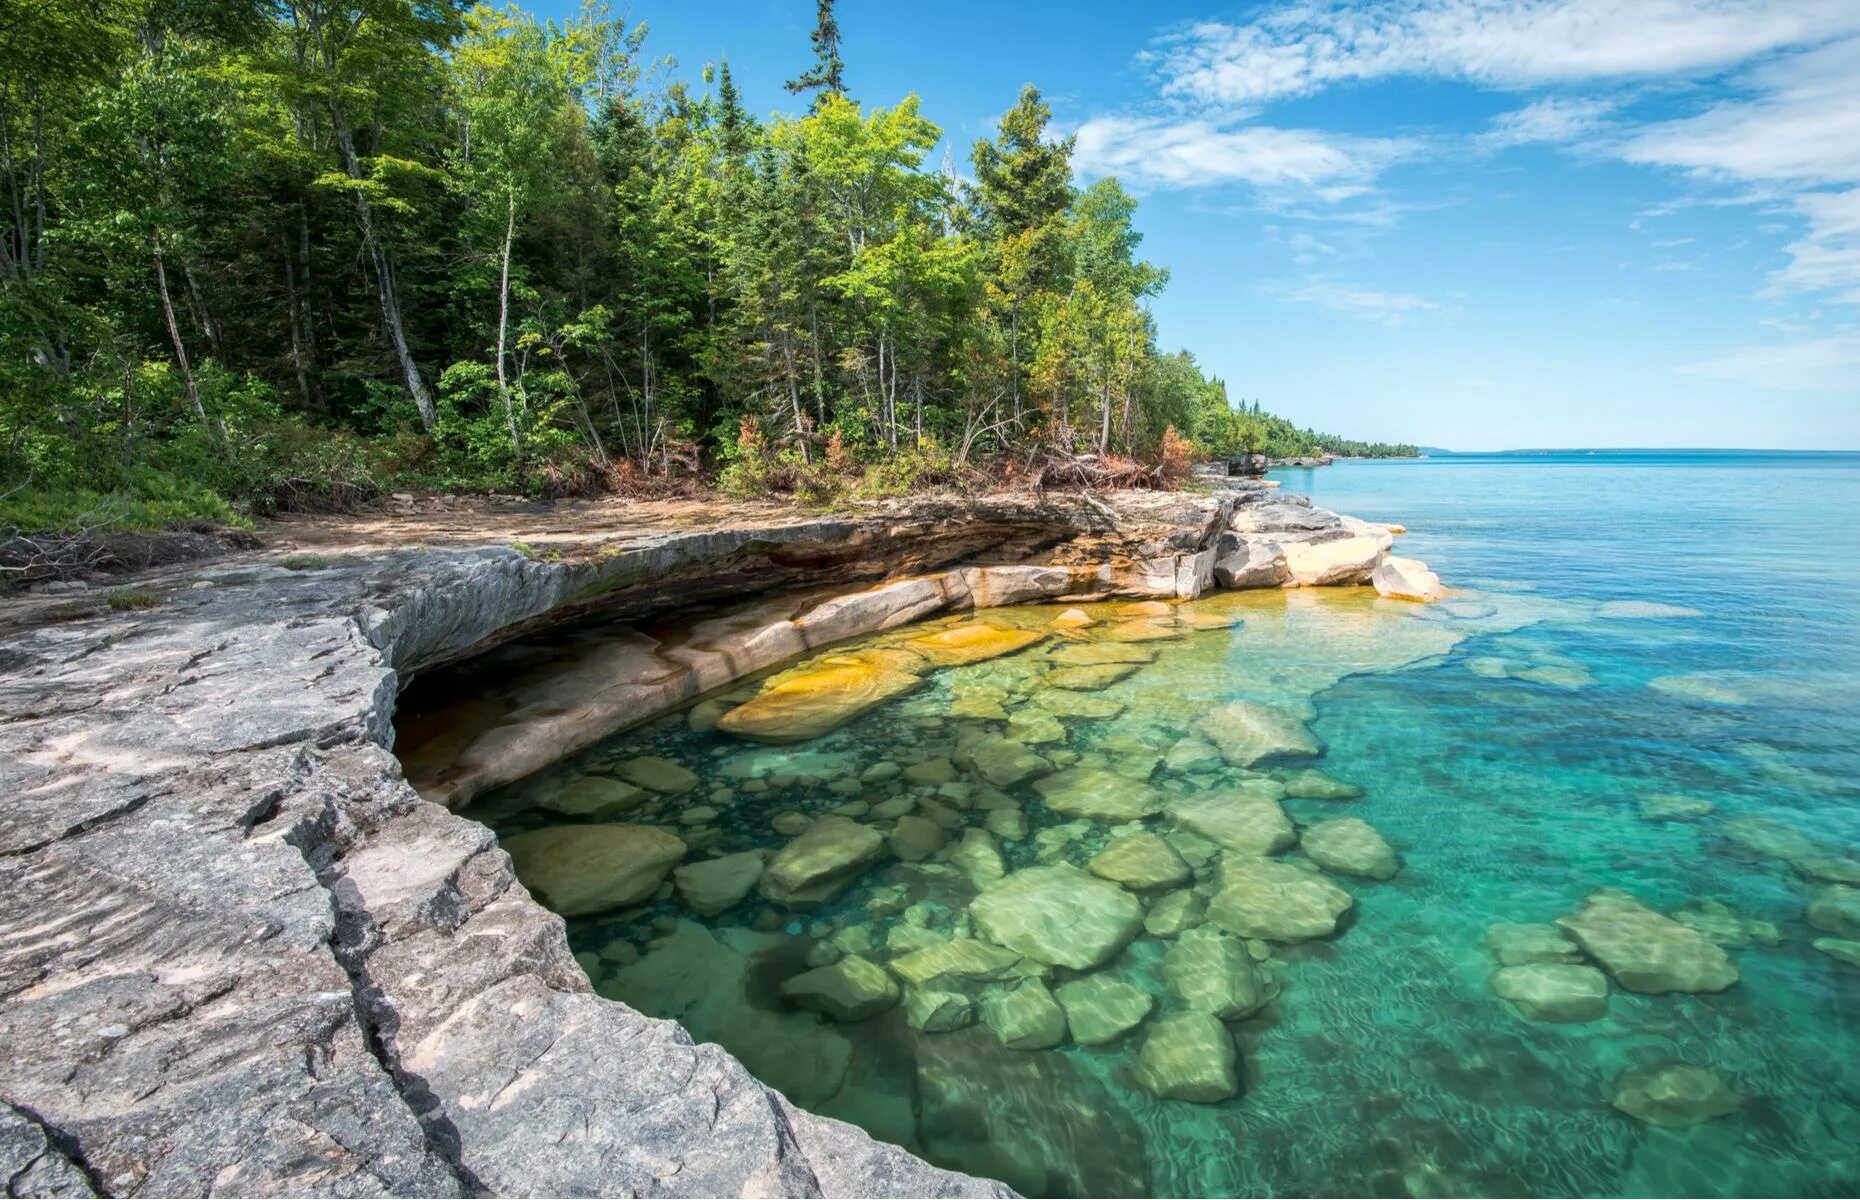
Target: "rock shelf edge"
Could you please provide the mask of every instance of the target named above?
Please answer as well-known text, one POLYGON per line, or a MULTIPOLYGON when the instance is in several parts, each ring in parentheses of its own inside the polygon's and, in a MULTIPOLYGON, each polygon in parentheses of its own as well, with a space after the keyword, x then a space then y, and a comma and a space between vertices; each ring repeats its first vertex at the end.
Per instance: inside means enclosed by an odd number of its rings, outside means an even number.
POLYGON ((928 573, 991 552, 1073 571, 1111 562, 1116 588, 1164 585, 1159 560, 1196 571, 1268 571, 1257 542, 1274 521, 1310 524, 1305 541, 1382 540, 1385 531, 1294 504, 1226 496, 1136 498, 1127 507, 1029 502, 1011 510, 815 519, 602 539, 586 554, 556 562, 503 547, 375 552, 311 572, 242 561, 186 573, 158 608, 31 630, 0 643, 0 1168, 13 1188, 60 1195, 1010 1195, 1001 1184, 937 1169, 848 1125, 799 1111, 720 1048, 595 994, 569 952, 561 919, 531 900, 490 831, 416 795, 391 751, 394 702, 405 674, 470 655, 541 622, 603 604, 616 611, 799 578, 928 573))

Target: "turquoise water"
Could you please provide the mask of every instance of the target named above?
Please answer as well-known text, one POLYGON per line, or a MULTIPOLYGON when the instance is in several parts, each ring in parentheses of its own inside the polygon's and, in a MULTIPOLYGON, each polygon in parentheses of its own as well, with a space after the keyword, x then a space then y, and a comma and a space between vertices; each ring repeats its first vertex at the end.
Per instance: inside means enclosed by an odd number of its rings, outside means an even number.
MULTIPOLYGON (((1284 800, 1299 825, 1346 814, 1370 822, 1401 855, 1392 880, 1338 879, 1356 903, 1331 937, 1269 947, 1278 998, 1229 1029, 1240 1052, 1240 1094, 1213 1104, 1159 1099, 1139 1085, 1134 1068, 1145 1032, 1174 1005, 1159 968, 1170 943, 1145 933, 1100 969, 1158 996, 1147 1023, 1104 1045, 1008 1050, 984 1023, 944 1034, 911 1029, 900 1007, 854 1023, 833 1022, 783 1003, 781 983, 848 945, 878 963, 922 935, 970 932, 974 881, 943 852, 917 865, 880 857, 826 906, 794 911, 750 897, 717 917, 697 917, 675 896, 570 922, 570 936, 600 990, 724 1044, 802 1105, 855 1122, 945 1165, 997 1176, 1030 1195, 1845 1195, 1860 1191, 1860 970, 1814 949, 1803 906, 1816 884, 1760 848, 1791 830, 1833 856, 1860 851, 1860 456, 1670 455, 1436 459, 1275 473, 1326 508, 1407 525, 1400 551, 1428 561, 1456 595, 1426 608, 1340 591, 1220 594, 1182 610, 1239 620, 1232 628, 1175 631, 1153 662, 1095 695, 1116 702, 1117 716, 1066 722, 1066 741, 1040 750, 1145 779, 1171 801, 1238 784, 1255 771, 1156 762, 1224 700, 1264 700, 1305 716, 1325 749, 1312 765, 1365 791, 1360 801, 1284 800), (1721 993, 1645 995, 1611 986, 1603 1017, 1570 1025, 1529 1020, 1492 993, 1488 925, 1555 920, 1598 888, 1622 888, 1661 913, 1727 905, 1751 936, 1723 935, 1742 979, 1721 993), (1623 1070, 1671 1060, 1707 1067, 1746 1100, 1735 1113, 1682 1129, 1649 1126, 1608 1105, 1623 1070), (1689 820, 1643 820, 1640 800, 1673 793, 1714 806, 1689 820)), ((935 672, 924 687, 812 742, 763 748, 668 717, 481 803, 476 812, 506 835, 569 820, 533 806, 554 790, 646 752, 677 760, 702 779, 691 794, 652 799, 625 818, 682 831, 699 854, 783 846, 774 816, 914 798, 939 785, 858 781, 874 764, 940 761, 994 719, 955 715, 997 698, 1012 713, 1036 704, 1053 639, 1018 654, 935 672)), ((997 791, 1030 825, 1029 837, 998 839, 1008 869, 1092 858, 1112 831, 1065 821, 1022 782, 997 791)), ((960 833, 990 818, 960 787, 957 801, 925 803, 960 833)), ((1043 629, 1058 608, 982 613, 995 624, 1043 629)), ((1120 621, 1114 606, 1090 606, 1093 639, 1120 621)), ((921 627, 867 641, 892 646, 921 627)))

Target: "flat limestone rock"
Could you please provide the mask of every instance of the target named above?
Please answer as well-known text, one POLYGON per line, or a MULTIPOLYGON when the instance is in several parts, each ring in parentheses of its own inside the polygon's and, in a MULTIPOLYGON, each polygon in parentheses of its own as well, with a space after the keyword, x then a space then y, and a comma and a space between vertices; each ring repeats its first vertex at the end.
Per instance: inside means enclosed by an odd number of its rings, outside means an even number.
POLYGON ((1124 620, 1107 627, 1100 635, 1104 640, 1115 643, 1141 643, 1176 639, 1182 636, 1181 631, 1147 619, 1124 620))
POLYGON ((891 1008, 898 1002, 901 992, 898 984, 884 968, 857 955, 847 955, 832 964, 802 973, 785 981, 781 989, 783 997, 797 1007, 822 1013, 839 1022, 854 1022, 867 1019, 891 1008))
POLYGON ((1139 1025, 1155 1006, 1155 998, 1147 990, 1104 973, 1096 973, 1061 985, 1054 992, 1064 1011, 1072 1038, 1081 1045, 1096 1045, 1114 1040, 1139 1025))
POLYGON ((1346 801, 1360 799, 1364 794, 1364 789, 1356 785, 1337 780, 1313 768, 1307 768, 1287 773, 1281 780, 1287 796, 1292 798, 1331 801, 1346 801))
POLYGON ((1805 912, 1807 922, 1815 929, 1847 939, 1860 939, 1860 889, 1834 884, 1817 890, 1811 896, 1805 912))
POLYGON ((1577 963, 1583 959, 1581 948, 1565 930, 1556 925, 1544 923, 1499 923, 1488 927, 1484 943, 1503 967, 1510 967, 1533 963, 1577 963))
POLYGON ((823 903, 837 895, 865 865, 880 856, 887 843, 880 831, 839 817, 820 820, 777 852, 762 875, 759 886, 763 897, 795 908, 823 903))
POLYGON ((929 1033, 943 1033, 966 1027, 975 1021, 975 1003, 967 996, 953 992, 911 988, 905 999, 906 1023, 912 1028, 929 1033))
POLYGON ((1050 672, 1043 678, 1042 683, 1046 686, 1078 691, 1097 691, 1113 685, 1133 674, 1139 668, 1132 664, 1105 664, 1091 666, 1063 667, 1050 672))
POLYGON ((1061 1044, 1067 1037, 1067 1020, 1065 1012, 1040 979, 1027 979, 1014 988, 984 996, 981 1005, 983 1021, 1007 1048, 1027 1050, 1045 1049, 1061 1044))
POLYGON ((918 687, 923 679, 919 675, 858 663, 844 663, 790 677, 723 715, 717 722, 717 730, 756 741, 778 744, 820 737, 873 707, 918 687))
POLYGON ((1221 871, 1222 888, 1208 903, 1207 918, 1214 926, 1241 937, 1287 942, 1327 936, 1334 931, 1338 919, 1354 903, 1349 894, 1318 875, 1275 860, 1231 855, 1223 856, 1221 871))
POLYGON ((1134 1074, 1139 1085, 1161 1098, 1213 1104, 1238 1094, 1237 1050, 1229 1033, 1219 1020, 1205 1013, 1186 1011, 1169 1014, 1153 1024, 1143 1042, 1134 1074))
POLYGON ((1001 879, 1006 873, 1004 861, 994 837, 986 829, 970 828, 964 831, 963 839, 950 854, 950 864, 962 872, 976 888, 984 888, 1001 879))
POLYGON ((1023 706, 1009 717, 1005 731, 1005 737, 1027 746, 1040 746, 1062 744, 1069 740, 1064 725, 1053 714, 1035 706, 1023 706))
POLYGON ((1250 701, 1234 701, 1215 708, 1197 722, 1197 729, 1219 750, 1228 765, 1245 768, 1267 760, 1315 756, 1323 751, 1321 745, 1302 720, 1274 706, 1250 701))
POLYGON ((1114 824, 1137 820, 1159 811, 1164 803, 1161 794, 1150 785, 1113 772, 1086 767, 1073 767, 1042 778, 1033 785, 1045 806, 1062 815, 1114 824))
POLYGON ((1601 963, 1621 986, 1632 991, 1647 993, 1720 991, 1739 981, 1738 967, 1722 949, 1695 930, 1650 909, 1627 894, 1606 889, 1587 896, 1574 914, 1558 918, 1557 923, 1571 933, 1589 955, 1601 963))
POLYGON ((1042 689, 1034 695, 1034 703, 1055 717, 1063 719, 1106 720, 1114 719, 1123 713, 1126 704, 1110 698, 1058 689, 1042 689))
POLYGON ((1189 831, 1227 850, 1247 855, 1266 856, 1288 848, 1297 843, 1298 837, 1289 819, 1276 799, 1266 789, 1244 788, 1194 796, 1170 802, 1166 811, 1177 828, 1189 831))
POLYGON ((1125 618, 1139 618, 1168 617, 1173 615, 1174 610, 1172 606, 1162 601, 1153 600, 1121 604, 1116 610, 1118 616, 1125 618))
POLYGON ((1556 1022, 1580 1022, 1600 1018, 1606 1014, 1608 987, 1606 976, 1594 967, 1570 963, 1535 962, 1520 965, 1503 967, 1491 976, 1490 985, 1497 995, 1515 1005, 1524 1016, 1533 1020, 1556 1022))
POLYGON ((1612 1106, 1645 1123, 1670 1128, 1690 1126, 1733 1113, 1743 1105, 1744 1098, 1724 1084, 1715 1073, 1706 1068, 1675 1062, 1629 1069, 1616 1079, 1610 1099, 1612 1106))
POLYGON ((673 879, 681 899, 694 911, 705 916, 715 916, 738 904, 754 890, 762 875, 769 851, 760 849, 725 855, 680 866, 673 871, 673 879))
POLYGON ((1010 977, 1021 959, 1021 955, 992 943, 970 938, 954 938, 894 958, 889 965, 892 972, 914 988, 933 988, 939 984, 987 982, 1010 977))
POLYGON ((697 775, 680 764, 659 756, 641 756, 618 763, 614 769, 624 779, 641 788, 667 795, 682 795, 695 789, 700 781, 697 775))
POLYGON ((1393 850, 1374 828, 1358 818, 1346 817, 1320 822, 1305 829, 1300 836, 1300 844, 1306 855, 1323 868, 1334 873, 1383 880, 1391 879, 1399 870, 1399 862, 1393 850))
POLYGON ((1112 642, 1083 642, 1062 646, 1051 655, 1051 661, 1059 665, 1080 667, 1119 664, 1144 665, 1154 661, 1158 653, 1154 647, 1138 644, 1127 644, 1112 642))
POLYGON ((889 848, 894 856, 904 862, 917 862, 930 857, 943 847, 948 836, 941 826, 925 818, 913 815, 899 817, 888 839, 889 848))
POLYGON ((1043 639, 1046 635, 1041 631, 1004 628, 977 622, 906 640, 904 647, 939 667, 966 665, 1018 651, 1043 639))
POLYGON ((617 816, 636 808, 646 799, 647 793, 643 788, 606 776, 590 775, 573 780, 560 787, 543 793, 537 805, 547 810, 567 815, 600 817, 617 816))
MULTIPOLYGON (((958 754, 965 763, 995 787, 1008 787, 1053 771, 1052 762, 1031 749, 1022 741, 1010 737, 984 736, 963 741, 958 754)), ((1064 738, 1062 729, 1059 741, 1064 738)))
POLYGON ((1175 938, 1201 922, 1205 908, 1204 902, 1191 891, 1185 889, 1166 894, 1152 902, 1144 917, 1144 930, 1151 936, 1166 940, 1175 938))
POLYGON ((561 916, 570 917, 608 911, 639 903, 652 896, 675 864, 684 857, 687 847, 681 839, 652 827, 629 824, 596 824, 554 827, 519 834, 502 842, 523 885, 561 916))
POLYGON ((1373 536, 1357 536, 1321 542, 1289 542, 1282 544, 1286 568, 1292 580, 1301 586, 1331 586, 1369 583, 1374 568, 1383 551, 1381 540, 1373 536))
POLYGON ((979 893, 968 912, 975 928, 984 938, 1043 963, 1085 971, 1106 961, 1123 948, 1141 929, 1142 909, 1136 898, 1119 886, 1064 864, 1026 868, 1011 874, 979 893))
POLYGON ((1187 1010, 1206 1013, 1222 1020, 1240 1020, 1260 1010, 1279 992, 1276 984, 1252 959, 1242 941, 1206 926, 1185 931, 1163 957, 1163 976, 1171 992, 1187 1010))
POLYGON ((1093 874, 1120 884, 1135 891, 1146 891, 1177 886, 1191 879, 1191 871, 1179 853, 1166 841, 1154 833, 1143 831, 1115 839, 1088 862, 1088 870, 1093 874))

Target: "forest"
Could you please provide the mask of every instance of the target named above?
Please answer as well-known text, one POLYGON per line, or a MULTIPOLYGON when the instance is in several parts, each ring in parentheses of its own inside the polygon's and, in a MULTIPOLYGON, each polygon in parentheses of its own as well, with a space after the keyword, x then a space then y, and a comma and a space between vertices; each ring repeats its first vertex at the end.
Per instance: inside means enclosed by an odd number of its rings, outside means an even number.
POLYGON ((882 107, 849 96, 833 0, 820 0, 811 46, 796 46, 788 115, 756 116, 722 61, 687 78, 648 49, 647 29, 591 7, 567 23, 447 0, 4 0, 0 73, 0 530, 157 526, 172 521, 348 506, 400 486, 557 496, 718 486, 733 494, 789 493, 811 502, 989 479, 1039 478, 1051 463, 1174 464, 1250 448, 1276 454, 1413 452, 1317 435, 1230 398, 1187 352, 1163 353, 1149 307, 1169 272, 1141 258, 1135 199, 1111 177, 1081 187, 1040 92, 1030 85, 960 165, 913 95, 882 107))

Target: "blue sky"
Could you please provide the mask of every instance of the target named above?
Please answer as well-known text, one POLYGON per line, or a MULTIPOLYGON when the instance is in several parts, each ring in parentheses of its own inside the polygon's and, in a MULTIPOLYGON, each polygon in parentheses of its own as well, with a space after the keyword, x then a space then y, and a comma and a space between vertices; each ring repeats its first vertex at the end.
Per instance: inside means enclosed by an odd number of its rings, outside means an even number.
MULTIPOLYGON (((959 165, 1026 81, 1046 92, 1061 131, 1076 134, 1081 179, 1114 173, 1140 196, 1145 255, 1174 273, 1155 310, 1165 347, 1188 346, 1233 392, 1327 432, 1469 449, 1533 446, 1699 446, 1860 448, 1860 0, 1409 0, 1351 4, 1073 3, 840 0, 849 89, 861 102, 888 105, 914 90, 953 145, 959 165)), ((675 57, 686 77, 723 55, 759 111, 793 107, 779 84, 807 65, 812 0, 637 0, 628 17, 649 22, 651 52, 675 57)), ((570 0, 542 0, 543 15, 568 15, 570 0)))

